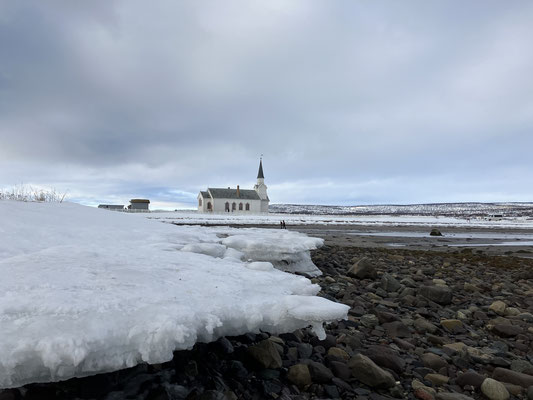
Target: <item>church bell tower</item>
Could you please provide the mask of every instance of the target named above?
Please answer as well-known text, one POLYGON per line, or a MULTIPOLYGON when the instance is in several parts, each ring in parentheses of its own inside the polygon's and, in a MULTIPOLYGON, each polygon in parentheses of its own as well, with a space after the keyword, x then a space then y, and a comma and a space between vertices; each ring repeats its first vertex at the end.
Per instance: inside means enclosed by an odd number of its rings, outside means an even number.
POLYGON ((268 205, 269 199, 267 193, 267 187, 264 182, 264 176, 262 163, 262 159, 261 157, 260 161, 258 173, 257 178, 257 183, 254 187, 254 189, 257 193, 261 199, 261 203, 262 212, 268 212, 268 205), (264 210, 262 209, 267 208, 264 210))

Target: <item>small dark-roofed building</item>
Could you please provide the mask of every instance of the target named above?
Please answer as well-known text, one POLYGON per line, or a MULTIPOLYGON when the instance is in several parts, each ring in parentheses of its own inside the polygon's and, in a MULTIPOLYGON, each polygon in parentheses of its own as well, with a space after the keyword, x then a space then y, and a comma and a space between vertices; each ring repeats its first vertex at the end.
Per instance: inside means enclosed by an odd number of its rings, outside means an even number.
POLYGON ((98 207, 98 208, 111 210, 116 211, 123 211, 124 209, 124 205, 116 205, 104 204, 100 204, 98 207))
POLYGON ((132 199, 130 200, 130 204, 128 207, 129 210, 139 211, 149 211, 149 208, 150 200, 146 199, 132 199))

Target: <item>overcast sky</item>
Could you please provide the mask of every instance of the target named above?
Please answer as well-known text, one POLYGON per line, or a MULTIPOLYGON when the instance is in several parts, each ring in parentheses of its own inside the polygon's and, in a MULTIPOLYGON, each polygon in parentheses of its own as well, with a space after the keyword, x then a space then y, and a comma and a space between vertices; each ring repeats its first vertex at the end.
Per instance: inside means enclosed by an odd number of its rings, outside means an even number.
POLYGON ((533 1, 471 1, 241 0, 140 1, 135 0, 47 1, 0 1, 0 188, 23 184, 54 187, 74 201, 86 204, 125 203, 132 197, 151 198, 153 208, 194 206, 198 191, 209 187, 253 187, 260 155, 264 154, 264 172, 271 203, 352 204, 475 201, 533 201, 533 1))

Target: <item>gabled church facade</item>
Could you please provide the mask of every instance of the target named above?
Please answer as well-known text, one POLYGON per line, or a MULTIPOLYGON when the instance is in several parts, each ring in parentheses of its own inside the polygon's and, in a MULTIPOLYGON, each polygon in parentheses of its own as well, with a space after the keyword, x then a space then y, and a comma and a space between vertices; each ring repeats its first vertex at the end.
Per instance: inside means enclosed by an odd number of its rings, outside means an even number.
POLYGON ((228 188, 208 188, 207 191, 201 191, 198 196, 198 212, 207 213, 232 213, 249 214, 268 213, 269 199, 267 193, 267 187, 264 182, 264 177, 262 164, 262 160, 260 160, 257 182, 253 190, 245 189, 240 189, 238 184, 236 189, 228 188))

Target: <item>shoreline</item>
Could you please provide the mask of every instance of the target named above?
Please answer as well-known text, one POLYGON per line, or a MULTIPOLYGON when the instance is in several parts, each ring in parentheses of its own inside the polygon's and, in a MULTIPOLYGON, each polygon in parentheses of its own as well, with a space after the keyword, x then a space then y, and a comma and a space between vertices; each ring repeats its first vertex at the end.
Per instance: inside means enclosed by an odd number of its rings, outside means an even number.
MULTIPOLYGON (((61 382, 27 385, 22 388, 0 391, 0 397, 19 399, 73 398, 110 400, 128 398, 151 400, 184 399, 196 400, 275 399, 289 400, 322 399, 386 400, 391 399, 450 400, 486 399, 480 388, 486 378, 494 378, 515 399, 528 399, 528 389, 533 383, 533 260, 504 253, 504 246, 493 246, 494 254, 449 247, 433 248, 426 238, 403 237, 407 246, 397 249, 383 244, 400 237, 350 235, 351 227, 287 226, 292 229, 325 239, 324 246, 311 252, 313 261, 324 274, 311 280, 321 286, 320 296, 348 305, 350 309, 348 320, 330 323, 326 327, 327 338, 321 342, 308 328, 276 336, 265 332, 251 333, 235 337, 224 337, 210 343, 197 343, 192 350, 175 351, 173 361, 155 365, 141 364, 130 369, 61 382), (364 265, 368 273, 357 276, 353 265, 364 265)), ((407 233, 421 230, 416 226, 400 228, 407 233)))
MULTIPOLYGON (((413 250, 427 250, 451 253, 471 253, 498 256, 511 256, 525 258, 533 258, 533 229, 523 228, 516 228, 456 227, 445 225, 436 225, 432 226, 418 225, 331 225, 304 224, 300 225, 287 225, 287 229, 296 231, 324 239, 326 245, 337 245, 366 248, 379 248, 413 250), (436 228, 444 235, 439 237, 430 236, 431 228, 436 228)), ((234 228, 251 228, 280 229, 278 225, 271 225, 257 224, 252 225, 220 224, 234 228)), ((201 225, 209 227, 213 225, 201 225)))

